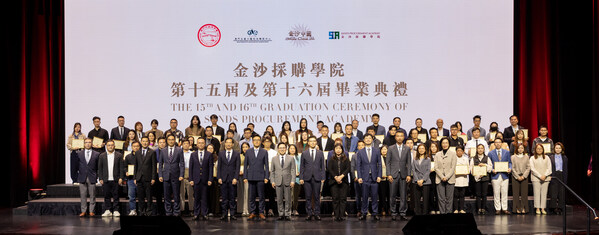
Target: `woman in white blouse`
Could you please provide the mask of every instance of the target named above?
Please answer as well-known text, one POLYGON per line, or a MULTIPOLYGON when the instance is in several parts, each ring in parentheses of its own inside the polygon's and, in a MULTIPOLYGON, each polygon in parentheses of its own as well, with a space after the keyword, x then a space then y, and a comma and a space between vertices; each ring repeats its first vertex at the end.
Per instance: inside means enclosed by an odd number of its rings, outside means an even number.
POLYGON ((536 215, 543 214, 543 215, 547 214, 545 210, 547 201, 548 188, 551 178, 552 171, 551 162, 548 156, 545 155, 543 146, 541 144, 537 144, 534 148, 534 157, 530 157, 530 166, 532 174, 531 179, 533 185, 534 205, 536 209, 536 215))

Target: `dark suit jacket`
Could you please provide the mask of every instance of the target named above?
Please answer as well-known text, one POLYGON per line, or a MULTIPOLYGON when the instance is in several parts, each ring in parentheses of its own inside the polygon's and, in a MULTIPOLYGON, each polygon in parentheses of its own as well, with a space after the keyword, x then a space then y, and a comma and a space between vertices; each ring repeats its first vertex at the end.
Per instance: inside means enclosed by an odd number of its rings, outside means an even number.
MULTIPOLYGON (((108 181, 109 174, 108 169, 109 171, 107 152, 105 152, 99 155, 98 170, 98 175, 99 179, 104 181, 108 181)), ((114 153, 113 174, 114 181, 118 181, 118 180, 123 178, 122 167, 121 165, 123 157, 121 153, 115 151, 114 153)))
MULTIPOLYGON (((516 136, 513 130, 511 125, 505 128, 504 129, 503 135, 504 139, 504 143, 505 141, 508 145, 512 143, 512 137, 516 136)), ((518 130, 522 129, 526 129, 523 127, 518 125, 518 130)))
POLYGON ((266 149, 260 148, 257 157, 255 154, 255 148, 251 148, 246 151, 245 157, 244 170, 244 179, 251 181, 262 181, 269 178, 268 153, 266 149))
POLYGON ((325 146, 322 146, 322 137, 318 137, 320 138, 317 138, 317 146, 318 146, 320 150, 325 151, 333 151, 334 149, 334 140, 330 139, 332 138, 327 138, 325 146))
POLYGON ((185 168, 184 156, 182 148, 175 146, 173 150, 173 155, 171 159, 169 156, 169 145, 161 150, 162 151, 160 154, 161 156, 159 164, 159 177, 162 177, 164 181, 172 180, 173 179, 177 179, 184 176, 185 168))
POLYGON ((220 145, 221 145, 220 141, 216 138, 211 138, 211 139, 209 142, 207 138, 205 138, 206 142, 206 146, 209 146, 207 145, 212 144, 214 146, 215 152, 218 152, 220 149, 220 145))
POLYGON ((97 173, 98 165, 99 153, 91 149, 91 156, 89 162, 86 162, 85 155, 85 149, 78 152, 79 162, 76 168, 76 172, 78 172, 78 176, 77 181, 79 183, 85 183, 87 178, 91 183, 95 184, 97 181, 97 173))
POLYGON ((203 149, 203 160, 201 163, 199 157, 199 152, 195 151, 191 154, 190 158, 189 175, 189 181, 193 181, 195 185, 196 184, 207 184, 207 182, 211 180, 213 174, 214 162, 211 153, 203 149))
POLYGON ((308 148, 302 152, 301 160, 300 173, 300 179, 305 181, 310 180, 313 176, 315 180, 320 181, 325 179, 326 166, 325 165, 325 160, 323 152, 319 150, 316 150, 314 160, 311 158, 310 148, 308 148))
POLYGON ((411 175, 412 170, 411 167, 411 151, 409 147, 402 143, 402 151, 400 154, 398 148, 397 144, 388 147, 388 152, 386 160, 386 164, 387 168, 386 173, 396 179, 399 177, 402 179, 404 179, 411 175))
POLYGON ((118 126, 114 128, 111 131, 110 135, 110 139, 117 140, 122 140, 122 141, 126 140, 127 135, 130 130, 129 128, 125 127, 124 128, 122 137, 120 134, 118 126))
POLYGON ((217 178, 222 180, 223 184, 226 183, 232 182, 233 179, 239 179, 240 163, 241 161, 239 152, 232 150, 229 162, 226 155, 227 150, 224 150, 218 153, 218 163, 217 178))
POLYGON ((358 129, 355 136, 359 139, 357 140, 362 140, 364 135, 363 136, 363 132, 359 130, 358 129))
POLYGON ((381 156, 380 152, 377 148, 371 147, 371 159, 369 162, 367 155, 366 148, 359 150, 356 154, 356 158, 357 162, 356 165, 356 169, 358 173, 358 179, 362 179, 366 182, 372 181, 376 182, 376 177, 382 177, 382 169, 381 156))
MULTIPOLYGON (((568 173, 568 159, 566 155, 562 154, 562 161, 563 163, 562 168, 562 172, 564 179, 564 183, 568 184, 567 183, 568 173)), ((549 157, 551 161, 552 167, 552 172, 556 172, 555 158, 555 154, 549 154, 549 157)))
POLYGON ((339 165, 337 160, 333 160, 332 156, 327 165, 327 171, 330 176, 331 176, 332 184, 336 184, 336 182, 334 182, 334 177, 339 175, 343 175, 345 176, 342 180, 342 184, 348 184, 347 176, 351 169, 350 164, 349 158, 345 158, 347 159, 345 161, 341 161, 341 165, 340 163, 339 165), (341 174, 338 173, 341 172, 341 174))
MULTIPOLYGON (((439 134, 437 135, 440 136, 441 136, 441 132, 443 135, 443 137, 448 137, 450 135, 450 131, 448 129, 444 128, 443 129, 442 131, 437 129, 439 134)), ((438 139, 440 139, 439 137, 438 139)))
POLYGON ((155 151, 148 147, 145 157, 142 153, 144 149, 141 149, 135 153, 135 180, 139 181, 143 180, 148 181, 155 179, 156 175, 156 167, 157 163, 156 162, 155 151))
POLYGON ((213 127, 213 131, 214 135, 220 135, 221 137, 219 141, 223 142, 226 136, 226 134, 224 128, 221 128, 223 127, 217 125, 217 127, 215 131, 213 127))

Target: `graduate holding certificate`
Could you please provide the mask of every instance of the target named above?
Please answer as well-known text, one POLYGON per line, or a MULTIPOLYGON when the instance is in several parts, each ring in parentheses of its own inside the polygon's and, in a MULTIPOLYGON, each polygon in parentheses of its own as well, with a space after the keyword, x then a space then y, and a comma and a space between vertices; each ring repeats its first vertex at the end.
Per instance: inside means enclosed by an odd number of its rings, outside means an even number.
POLYGON ((492 161, 495 166, 492 173, 492 182, 494 198, 494 204, 497 216, 501 213, 506 214, 511 214, 508 210, 508 197, 509 175, 511 172, 512 163, 511 162, 511 156, 509 151, 501 148, 503 144, 503 140, 500 138, 496 138, 494 141, 495 149, 489 152, 489 157, 492 161))

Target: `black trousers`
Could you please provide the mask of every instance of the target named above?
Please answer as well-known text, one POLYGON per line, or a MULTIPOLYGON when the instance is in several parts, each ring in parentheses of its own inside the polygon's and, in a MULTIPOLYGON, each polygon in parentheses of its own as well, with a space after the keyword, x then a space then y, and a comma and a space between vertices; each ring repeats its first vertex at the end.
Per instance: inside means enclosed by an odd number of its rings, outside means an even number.
POLYGON ((221 191, 220 187, 221 187, 218 183, 218 182, 217 178, 213 178, 212 186, 208 187, 208 191, 209 195, 208 194, 209 200, 208 198, 209 204, 209 212, 215 214, 213 215, 217 215, 221 213, 220 195, 221 191))
POLYGON ((486 211, 487 197, 487 193, 488 189, 489 181, 478 181, 480 182, 476 182, 475 186, 476 192, 476 203, 477 209, 485 209, 486 211))
POLYGON ((152 195, 151 182, 148 180, 139 180, 141 181, 136 181, 137 185, 137 189, 138 209, 140 215, 142 214, 149 215, 151 214, 152 204, 152 195), (147 202, 146 204, 146 200, 147 198, 147 202))
POLYGON ((109 210, 113 212, 115 211, 119 211, 119 197, 118 192, 119 186, 117 181, 106 181, 102 186, 104 193, 104 201, 103 208, 104 206, 104 211, 109 210), (112 203, 111 201, 112 198, 112 203))
POLYGON ((431 185, 424 185, 421 187, 416 183, 412 183, 412 189, 413 195, 412 199, 414 202, 414 211, 416 215, 423 215, 428 213, 429 209, 429 202, 430 204, 429 198, 431 185))
POLYGON ((390 189, 389 182, 385 180, 386 181, 381 181, 379 184, 378 190, 379 202, 379 212, 383 213, 381 212, 389 213, 390 203, 389 199, 390 197, 390 189))
POLYGON ((550 199, 550 203, 548 207, 548 208, 555 209, 562 209, 565 203, 565 191, 560 183, 553 179, 557 178, 563 181, 564 179, 563 172, 561 171, 557 171, 552 173, 552 179, 549 186, 550 199))
POLYGON ((455 210, 464 210, 465 194, 467 187, 455 187, 454 189, 453 208, 455 210))
POLYGON ((344 216, 345 216, 346 206, 346 202, 349 188, 349 184, 344 182, 345 183, 331 185, 330 190, 332 198, 333 206, 333 211, 336 218, 340 218, 344 216))
POLYGON ((435 172, 431 172, 429 175, 432 182, 430 187, 429 194, 429 205, 430 211, 439 211, 438 202, 437 191, 435 182, 436 178, 436 174, 435 172))
POLYGON ((151 186, 152 190, 152 196, 156 199, 155 208, 156 215, 165 215, 165 210, 163 198, 164 193, 164 189, 163 182, 158 181, 160 180, 155 180, 155 184, 151 186))
POLYGON ((268 199, 268 202, 266 202, 266 212, 268 213, 269 210, 272 210, 273 214, 277 214, 278 213, 278 209, 277 204, 275 198, 276 194, 276 191, 271 185, 270 179, 266 185, 265 183, 265 190, 264 188, 265 194, 265 198, 268 199))

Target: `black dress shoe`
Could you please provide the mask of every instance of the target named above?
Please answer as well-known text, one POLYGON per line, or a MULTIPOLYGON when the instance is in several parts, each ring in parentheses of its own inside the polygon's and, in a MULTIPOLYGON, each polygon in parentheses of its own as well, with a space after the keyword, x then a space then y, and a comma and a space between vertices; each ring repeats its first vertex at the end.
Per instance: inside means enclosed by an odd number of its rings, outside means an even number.
POLYGON ((285 219, 283 216, 279 216, 277 220, 281 221, 285 219))
POLYGON ((287 221, 291 221, 291 218, 289 216, 285 216, 285 220, 287 221))
POLYGON ((391 219, 393 220, 391 221, 396 221, 396 219, 397 219, 395 215, 393 215, 391 219))
POLYGON ((229 217, 231 218, 229 219, 233 220, 237 220, 236 216, 233 215, 229 217))
POLYGON ((321 217, 317 215, 313 217, 316 219, 314 220, 320 221, 321 219, 321 217))
POLYGON ((306 219, 306 221, 311 221, 312 220, 312 216, 310 214, 306 219))
POLYGON ((203 220, 205 221, 208 220, 208 217, 204 215, 200 217, 202 221, 203 220))
POLYGON ((373 218, 373 220, 378 221, 380 220, 380 217, 377 215, 376 214, 373 218))
POLYGON ((407 221, 408 220, 407 217, 403 216, 400 216, 400 220, 403 221, 407 221))
POLYGON ((220 220, 224 220, 223 221, 227 220, 227 216, 223 215, 224 216, 221 216, 220 220))

